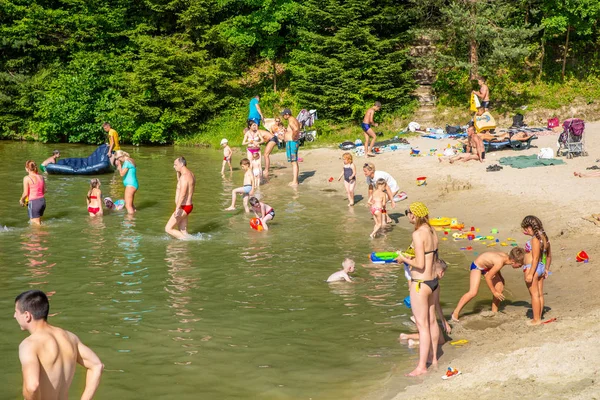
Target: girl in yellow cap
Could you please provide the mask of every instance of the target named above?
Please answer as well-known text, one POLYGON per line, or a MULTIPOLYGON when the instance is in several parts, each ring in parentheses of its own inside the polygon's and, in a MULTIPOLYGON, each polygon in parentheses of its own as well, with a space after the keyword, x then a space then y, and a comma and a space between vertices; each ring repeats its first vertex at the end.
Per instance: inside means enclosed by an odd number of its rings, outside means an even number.
POLYGON ((409 265, 411 275, 410 290, 411 307, 419 333, 419 361, 417 367, 406 376, 418 376, 426 373, 430 348, 433 352, 431 366, 437 367, 437 350, 440 332, 436 321, 434 293, 438 288, 438 280, 433 267, 438 258, 438 239, 434 230, 429 224, 428 208, 422 203, 416 202, 411 204, 405 213, 411 224, 415 225, 415 229, 412 235, 415 258, 407 258, 399 251, 398 261, 404 262, 409 265))

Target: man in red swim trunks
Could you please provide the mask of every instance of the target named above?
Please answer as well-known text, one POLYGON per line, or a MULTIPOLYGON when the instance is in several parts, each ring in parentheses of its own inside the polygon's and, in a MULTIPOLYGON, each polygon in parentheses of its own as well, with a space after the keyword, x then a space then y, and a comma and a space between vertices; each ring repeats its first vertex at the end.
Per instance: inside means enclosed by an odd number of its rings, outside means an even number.
POLYGON ((184 157, 179 157, 174 162, 173 166, 177 174, 177 180, 178 180, 176 192, 176 207, 174 212, 165 226, 165 231, 170 235, 178 239, 184 239, 189 236, 187 229, 188 217, 193 209, 193 204, 192 199, 195 188, 195 176, 187 167, 187 163, 184 157))

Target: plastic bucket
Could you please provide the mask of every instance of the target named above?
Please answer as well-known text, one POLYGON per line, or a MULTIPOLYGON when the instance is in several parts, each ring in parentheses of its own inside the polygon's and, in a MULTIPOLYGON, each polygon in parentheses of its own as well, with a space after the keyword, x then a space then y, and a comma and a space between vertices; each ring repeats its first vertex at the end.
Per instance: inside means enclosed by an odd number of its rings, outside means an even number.
POLYGON ((416 180, 417 187, 418 186, 426 185, 426 177, 418 177, 416 180))

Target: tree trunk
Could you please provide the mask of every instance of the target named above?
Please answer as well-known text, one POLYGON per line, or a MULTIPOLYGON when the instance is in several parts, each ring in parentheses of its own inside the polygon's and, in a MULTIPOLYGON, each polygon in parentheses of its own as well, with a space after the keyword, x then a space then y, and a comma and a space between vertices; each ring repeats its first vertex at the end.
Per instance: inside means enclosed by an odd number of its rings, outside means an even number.
POLYGON ((542 33, 541 46, 541 56, 540 65, 539 69, 538 80, 541 80, 543 72, 543 66, 545 55, 545 41, 543 35, 545 33, 542 33))
POLYGON ((571 30, 570 24, 567 29, 566 40, 566 41, 563 58, 562 71, 561 77, 564 82, 566 63, 567 56, 568 50, 569 40, 570 28, 571 30))
POLYGON ((478 48, 476 36, 476 23, 477 25, 476 16, 476 0, 470 0, 471 4, 470 17, 471 24, 470 26, 471 30, 470 35, 470 44, 469 42, 470 50, 470 62, 471 66, 470 73, 470 79, 473 80, 478 77, 478 56, 477 52, 478 48))
POLYGON ((273 75, 273 87, 274 93, 277 93, 277 73, 276 64, 275 60, 272 61, 273 75))

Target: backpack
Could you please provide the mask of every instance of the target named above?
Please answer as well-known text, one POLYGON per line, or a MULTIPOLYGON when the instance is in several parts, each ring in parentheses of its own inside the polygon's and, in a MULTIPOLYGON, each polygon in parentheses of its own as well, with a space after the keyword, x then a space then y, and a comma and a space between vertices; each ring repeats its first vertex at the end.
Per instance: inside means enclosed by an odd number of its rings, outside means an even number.
POLYGON ((552 129, 559 126, 560 124, 559 120, 557 117, 554 117, 549 119, 548 120, 547 128, 549 129, 552 129))
POLYGON ((521 114, 515 114, 517 115, 513 116, 513 122, 512 127, 514 127, 518 128, 526 126, 526 124, 524 124, 524 116, 521 114))

